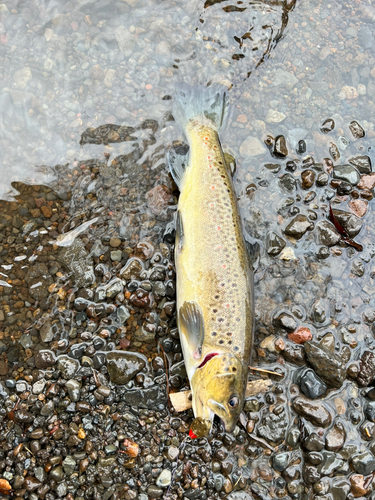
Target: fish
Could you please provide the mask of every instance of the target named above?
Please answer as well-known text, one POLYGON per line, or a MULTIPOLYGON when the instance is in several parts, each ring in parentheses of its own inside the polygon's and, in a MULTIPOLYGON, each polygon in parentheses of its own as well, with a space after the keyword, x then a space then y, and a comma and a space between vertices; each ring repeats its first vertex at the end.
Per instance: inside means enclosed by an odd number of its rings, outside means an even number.
POLYGON ((209 435, 215 415, 221 419, 227 432, 232 432, 243 409, 249 368, 254 326, 254 310, 253 271, 244 234, 230 168, 225 159, 219 136, 228 116, 228 101, 226 89, 221 86, 190 86, 183 84, 176 89, 172 115, 184 130, 189 148, 169 149, 168 160, 170 172, 180 191, 176 215, 175 260, 177 287, 177 322, 184 359, 192 393, 192 406, 200 436, 209 435))

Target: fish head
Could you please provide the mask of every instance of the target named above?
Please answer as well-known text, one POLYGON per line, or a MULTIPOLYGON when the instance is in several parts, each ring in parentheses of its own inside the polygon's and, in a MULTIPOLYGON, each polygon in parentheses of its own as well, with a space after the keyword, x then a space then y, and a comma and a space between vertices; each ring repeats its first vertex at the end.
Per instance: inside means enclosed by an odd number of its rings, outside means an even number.
POLYGON ((224 424, 226 431, 231 432, 233 431, 243 407, 244 403, 247 380, 248 369, 247 365, 240 360, 234 355, 229 353, 215 355, 206 363, 201 368, 197 368, 191 380, 191 384, 193 396, 193 409, 195 417, 207 420, 211 422, 208 433, 210 429, 215 414, 221 419, 224 424))

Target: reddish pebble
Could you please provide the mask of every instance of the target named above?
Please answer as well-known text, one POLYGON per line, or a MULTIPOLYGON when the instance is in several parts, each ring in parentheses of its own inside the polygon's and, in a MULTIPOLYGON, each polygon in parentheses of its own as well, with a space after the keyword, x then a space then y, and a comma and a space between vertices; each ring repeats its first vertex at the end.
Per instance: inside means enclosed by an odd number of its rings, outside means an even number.
POLYGON ((245 123, 247 122, 247 118, 246 115, 242 114, 240 115, 238 115, 237 120, 237 121, 241 123, 245 123))
POLYGON ((130 345, 130 341, 128 339, 124 338, 120 340, 119 345, 122 348, 120 349, 125 349, 130 345))
POLYGON ((292 341, 298 344, 302 344, 312 339, 312 334, 310 330, 306 327, 299 327, 295 332, 288 334, 288 338, 292 341))
POLYGON ((6 44, 8 43, 8 39, 7 35, 1 35, 0 38, 0 43, 5 45, 6 44))
POLYGON ((150 84, 146 84, 146 87, 145 85, 146 90, 150 90, 154 87, 150 84))
POLYGON ((368 203, 363 200, 358 199, 350 201, 348 205, 352 213, 353 213, 360 218, 361 218, 366 214, 368 207, 368 203))
POLYGON ((371 173, 371 174, 362 176, 360 181, 357 186, 358 189, 367 189, 372 190, 375 186, 375 173, 371 173))

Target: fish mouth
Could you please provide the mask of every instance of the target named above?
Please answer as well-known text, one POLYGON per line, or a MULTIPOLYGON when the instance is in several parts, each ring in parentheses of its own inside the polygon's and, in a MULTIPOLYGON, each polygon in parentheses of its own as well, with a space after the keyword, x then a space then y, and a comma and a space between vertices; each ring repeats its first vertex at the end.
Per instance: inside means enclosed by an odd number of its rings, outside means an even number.
POLYGON ((209 361, 215 356, 219 354, 220 353, 210 353, 206 355, 202 362, 198 367, 198 369, 201 368, 209 361))

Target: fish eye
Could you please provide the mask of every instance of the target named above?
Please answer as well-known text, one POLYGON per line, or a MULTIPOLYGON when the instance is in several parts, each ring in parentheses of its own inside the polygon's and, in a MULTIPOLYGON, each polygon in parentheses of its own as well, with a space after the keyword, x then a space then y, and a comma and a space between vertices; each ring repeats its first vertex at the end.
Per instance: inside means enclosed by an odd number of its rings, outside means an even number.
POLYGON ((239 402, 239 398, 235 396, 233 396, 229 401, 229 406, 232 408, 236 408, 238 406, 239 402))

